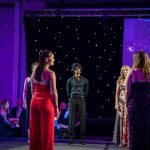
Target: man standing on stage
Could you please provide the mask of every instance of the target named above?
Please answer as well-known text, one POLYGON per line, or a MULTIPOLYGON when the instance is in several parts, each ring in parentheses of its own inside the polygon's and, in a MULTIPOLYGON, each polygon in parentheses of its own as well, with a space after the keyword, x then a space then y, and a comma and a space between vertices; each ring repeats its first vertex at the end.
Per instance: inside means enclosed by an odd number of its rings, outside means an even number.
POLYGON ((81 77, 82 66, 78 63, 73 63, 71 71, 73 72, 73 76, 67 80, 66 88, 67 94, 67 95, 69 98, 69 130, 68 128, 69 134, 69 139, 68 144, 73 144, 74 142, 75 136, 74 125, 76 113, 77 113, 76 110, 77 108, 80 118, 80 140, 81 144, 85 144, 84 140, 85 130, 85 120, 86 108, 85 97, 87 97, 88 91, 89 89, 88 80, 82 76, 81 77))

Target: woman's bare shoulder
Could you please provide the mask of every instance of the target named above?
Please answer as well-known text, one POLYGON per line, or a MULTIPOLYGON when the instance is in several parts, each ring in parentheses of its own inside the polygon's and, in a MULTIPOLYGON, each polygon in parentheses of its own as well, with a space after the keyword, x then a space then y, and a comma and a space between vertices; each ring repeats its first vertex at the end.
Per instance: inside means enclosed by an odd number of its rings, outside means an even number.
POLYGON ((141 72, 142 71, 141 68, 135 68, 131 69, 134 70, 136 72, 141 72))
POLYGON ((43 76, 47 78, 54 76, 55 76, 55 72, 53 70, 47 69, 45 71, 44 69, 43 76))
POLYGON ((55 74, 55 72, 53 70, 47 69, 43 71, 45 72, 43 73, 48 74, 55 74))
POLYGON ((135 71, 135 69, 133 68, 129 70, 131 71, 128 72, 128 77, 134 76, 133 75, 135 71))
POLYGON ((25 80, 28 84, 29 83, 31 79, 31 77, 26 77, 25 80))

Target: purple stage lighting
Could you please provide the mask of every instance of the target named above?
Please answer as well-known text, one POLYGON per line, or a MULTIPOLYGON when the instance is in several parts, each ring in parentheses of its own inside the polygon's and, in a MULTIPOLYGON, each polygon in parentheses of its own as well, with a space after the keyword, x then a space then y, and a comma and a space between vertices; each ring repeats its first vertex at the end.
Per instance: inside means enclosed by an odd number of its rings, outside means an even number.
POLYGON ((124 44, 123 51, 123 64, 126 65, 132 66, 133 55, 134 53, 135 52, 139 50, 143 50, 147 52, 150 57, 150 54, 150 23, 150 19, 146 18, 140 19, 135 18, 131 19, 125 19, 124 22, 124 37, 123 46, 124 44))

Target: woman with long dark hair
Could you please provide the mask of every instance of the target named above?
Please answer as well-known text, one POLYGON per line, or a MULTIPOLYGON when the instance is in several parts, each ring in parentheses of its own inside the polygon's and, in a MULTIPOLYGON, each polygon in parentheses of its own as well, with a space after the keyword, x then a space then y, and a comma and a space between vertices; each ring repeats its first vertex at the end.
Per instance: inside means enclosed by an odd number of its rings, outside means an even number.
POLYGON ((30 150, 54 150, 54 116, 58 117, 57 116, 58 112, 58 95, 56 85, 56 77, 55 72, 50 69, 49 68, 49 67, 54 65, 54 61, 55 61, 53 52, 46 50, 44 51, 40 51, 39 56, 39 60, 38 64, 36 68, 33 72, 31 78, 31 87, 33 94, 31 102, 30 111, 30 150))
POLYGON ((133 64, 132 69, 131 69, 127 78, 127 88, 126 92, 127 108, 128 113, 129 133, 129 150, 150 150, 150 101, 150 61, 146 52, 142 51, 139 51, 134 54, 133 60, 133 64))

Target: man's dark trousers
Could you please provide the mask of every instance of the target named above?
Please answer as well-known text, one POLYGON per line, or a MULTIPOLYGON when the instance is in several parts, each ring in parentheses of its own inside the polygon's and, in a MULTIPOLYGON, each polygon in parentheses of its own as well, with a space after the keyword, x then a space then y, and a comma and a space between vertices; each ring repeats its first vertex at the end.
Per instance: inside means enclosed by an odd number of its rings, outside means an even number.
POLYGON ((69 131, 70 139, 74 139, 75 138, 74 125, 76 116, 77 118, 76 109, 77 109, 79 113, 80 121, 80 139, 84 139, 85 131, 85 120, 86 106, 85 99, 84 97, 72 96, 69 101, 69 131))

